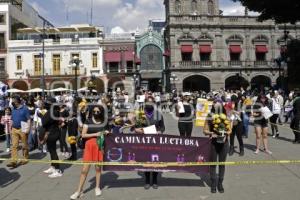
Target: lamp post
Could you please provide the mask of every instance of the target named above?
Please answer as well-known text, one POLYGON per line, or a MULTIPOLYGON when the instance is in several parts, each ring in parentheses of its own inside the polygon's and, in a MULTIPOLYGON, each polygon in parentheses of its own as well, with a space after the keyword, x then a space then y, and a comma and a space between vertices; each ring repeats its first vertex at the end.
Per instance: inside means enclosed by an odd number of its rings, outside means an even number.
POLYGON ((75 93, 75 97, 79 96, 78 95, 78 75, 77 70, 81 68, 78 67, 83 67, 82 61, 78 58, 80 57, 74 56, 70 62, 70 63, 69 67, 72 68, 73 71, 75 69, 74 77, 75 79, 75 83, 74 87, 75 87, 74 89, 75 93))
POLYGON ((45 81, 45 46, 46 30, 46 22, 44 19, 43 24, 43 33, 41 34, 42 44, 42 53, 40 55, 42 58, 42 74, 41 85, 40 83, 42 90, 42 95, 45 100, 45 88, 46 90, 45 81))
POLYGON ((175 81, 177 80, 177 76, 175 74, 171 74, 171 75, 170 79, 173 84, 172 83, 173 87, 172 86, 173 89, 171 90, 175 89, 176 91, 176 86, 175 81))

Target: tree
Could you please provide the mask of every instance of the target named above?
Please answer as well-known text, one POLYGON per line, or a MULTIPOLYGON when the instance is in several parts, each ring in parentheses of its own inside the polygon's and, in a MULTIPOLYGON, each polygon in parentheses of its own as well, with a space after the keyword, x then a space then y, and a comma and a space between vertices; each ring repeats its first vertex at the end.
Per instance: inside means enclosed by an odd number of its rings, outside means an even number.
POLYGON ((273 20, 277 23, 291 23, 293 24, 300 20, 300 1, 298 0, 233 0, 231 1, 238 2, 242 2, 240 3, 251 11, 257 12, 260 13, 259 18, 258 16, 259 21, 269 20, 269 19, 273 20))

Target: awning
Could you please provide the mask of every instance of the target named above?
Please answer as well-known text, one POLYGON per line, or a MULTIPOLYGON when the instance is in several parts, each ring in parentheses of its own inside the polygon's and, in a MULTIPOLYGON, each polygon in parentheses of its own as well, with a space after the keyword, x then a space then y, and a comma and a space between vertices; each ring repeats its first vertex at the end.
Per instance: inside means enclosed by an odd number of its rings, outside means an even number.
POLYGON ((259 53, 267 53, 268 51, 268 49, 266 45, 256 45, 256 52, 259 53))
POLYGON ((125 61, 133 61, 134 59, 134 52, 132 51, 126 51, 124 55, 125 59, 125 61))
POLYGON ((104 58, 105 62, 120 62, 121 60, 121 53, 119 52, 107 52, 104 54, 104 58))
POLYGON ((212 51, 211 45, 200 45, 199 49, 200 53, 211 53, 212 51))
POLYGON ((242 51, 241 46, 239 45, 230 45, 229 49, 231 53, 241 53, 242 51))
POLYGON ((192 45, 181 45, 181 52, 184 53, 192 53, 193 52, 193 48, 192 45))

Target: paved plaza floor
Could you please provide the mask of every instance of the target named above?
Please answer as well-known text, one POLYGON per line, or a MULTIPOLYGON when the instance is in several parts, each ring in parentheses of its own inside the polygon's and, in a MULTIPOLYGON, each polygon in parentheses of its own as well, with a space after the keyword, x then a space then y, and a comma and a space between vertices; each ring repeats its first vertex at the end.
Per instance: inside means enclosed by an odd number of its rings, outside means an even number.
MULTIPOLYGON (((167 200, 211 200, 216 199, 239 200, 300 200, 300 165, 289 165, 281 164, 278 165, 227 166, 226 171, 224 184, 225 190, 225 194, 211 194, 209 184, 209 176, 185 173, 164 173, 159 176, 159 189, 144 190, 143 185, 144 181, 141 173, 133 172, 104 172, 102 176, 101 186, 103 195, 97 199, 116 200, 152 200, 156 199, 167 200)), ((24 166, 11 170, 6 167, 7 162, 0 162, 0 200, 67 200, 72 193, 76 190, 79 179, 80 171, 81 166, 63 166, 64 172, 63 177, 55 179, 49 179, 43 172, 44 169, 48 168, 48 164, 34 164, 30 163, 24 166)), ((300 144, 292 144, 293 134, 286 126, 280 128, 280 137, 277 139, 269 138, 270 145, 273 155, 268 155, 262 152, 256 156, 253 152, 255 145, 255 137, 252 126, 250 130, 250 137, 244 140, 245 144, 245 156, 240 158, 237 152, 233 156, 228 157, 228 161, 254 160, 273 160, 300 159, 300 144)), ((94 176, 95 172, 91 169, 84 188, 85 193, 82 199, 96 199, 94 194, 95 180, 94 176)), ((169 114, 165 114, 166 133, 170 134, 179 135, 177 128, 177 123, 169 114)), ((36 151, 30 153, 30 158, 35 159, 49 159, 49 155, 44 155, 36 151)), ((10 157, 5 151, 5 142, 0 142, 0 157, 10 157)), ((200 128, 194 128, 193 132, 193 136, 204 136, 200 128)))

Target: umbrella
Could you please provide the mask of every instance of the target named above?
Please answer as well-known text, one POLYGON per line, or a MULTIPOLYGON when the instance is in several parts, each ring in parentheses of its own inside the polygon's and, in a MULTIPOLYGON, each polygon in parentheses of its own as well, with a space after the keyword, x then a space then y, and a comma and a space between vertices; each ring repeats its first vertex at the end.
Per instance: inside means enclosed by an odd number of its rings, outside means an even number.
MULTIPOLYGON (((36 88, 28 90, 25 92, 32 93, 39 93, 43 91, 43 89, 39 88, 36 88)), ((45 89, 45 91, 46 91, 46 90, 45 89)))
POLYGON ((64 88, 60 88, 62 87, 50 90, 50 92, 61 92, 70 91, 70 89, 64 88))
POLYGON ((86 87, 84 87, 77 90, 77 91, 81 92, 82 91, 88 91, 88 88, 86 87))
POLYGON ((8 89, 7 92, 10 93, 24 93, 25 91, 13 88, 12 89, 8 89))

